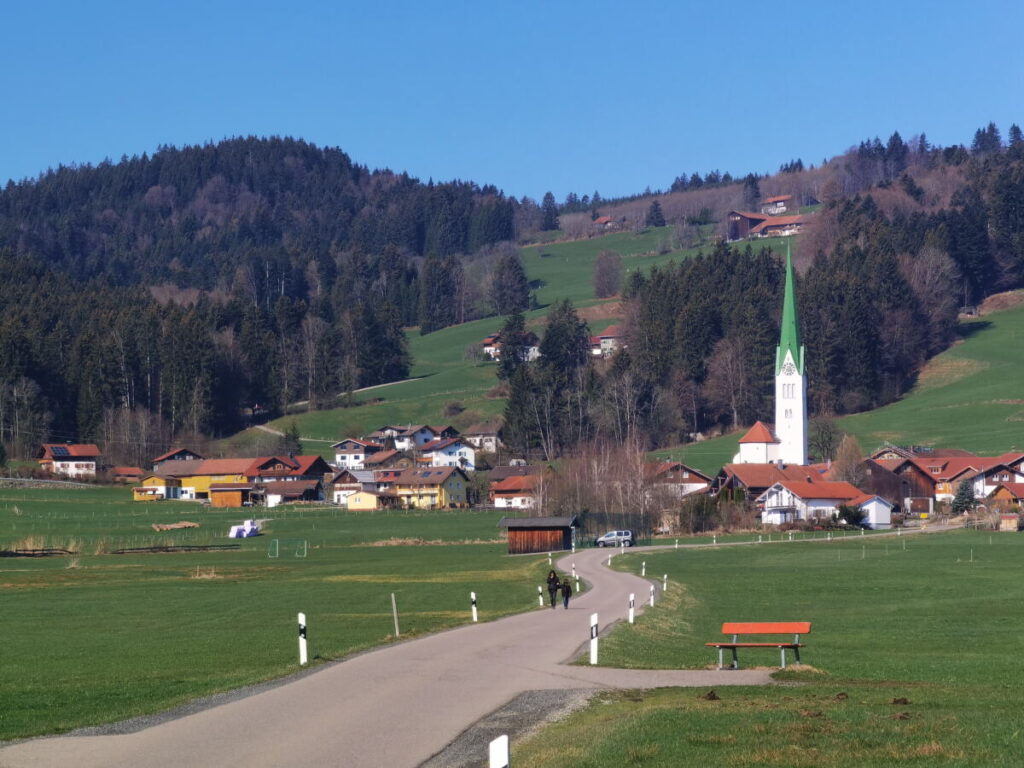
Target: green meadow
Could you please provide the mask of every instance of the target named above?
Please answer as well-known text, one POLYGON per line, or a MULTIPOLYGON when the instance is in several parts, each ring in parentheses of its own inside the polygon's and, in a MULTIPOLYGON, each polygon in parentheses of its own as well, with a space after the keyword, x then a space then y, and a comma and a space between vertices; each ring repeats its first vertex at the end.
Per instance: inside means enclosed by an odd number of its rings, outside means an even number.
MULTIPOLYGON (((919 376, 916 386, 899 400, 882 408, 837 419, 839 428, 856 436, 864 453, 870 452, 885 442, 962 448, 981 455, 995 455, 1024 447, 1024 354, 1024 304, 960 323, 962 340, 930 361, 919 376)), ((736 453, 744 430, 714 439, 658 451, 655 455, 681 460, 702 471, 714 473, 736 453)))
MULTIPOLYGON (((717 666, 717 652, 703 643, 720 640, 723 621, 812 621, 802 654, 804 665, 775 675, 784 685, 765 687, 720 687, 709 698, 706 688, 610 693, 512 750, 516 761, 539 768, 567 764, 589 768, 630 765, 663 766, 709 764, 754 766, 1019 765, 1024 728, 1024 672, 1016 661, 1024 651, 1024 617, 1018 607, 1023 539, 1020 534, 955 531, 949 533, 888 536, 629 554, 616 558, 612 567, 637 572, 646 560, 648 573, 669 573, 669 587, 663 599, 631 625, 621 624, 599 645, 602 665, 643 668, 704 668, 717 666)), ((739 649, 741 666, 779 666, 777 649, 739 649)))
POLYGON ((496 524, 501 515, 491 511, 352 513, 327 507, 215 510, 189 503, 131 503, 128 489, 93 488, 68 490, 0 488, 0 550, 62 546, 79 554, 59 557, 0 557, 0 595, 5 620, 0 683, 0 739, 46 734, 163 710, 197 697, 297 672, 296 613, 307 613, 311 663, 316 664, 395 639, 390 594, 396 595, 403 638, 469 623, 471 590, 477 592, 481 621, 532 608, 548 567, 546 558, 508 558, 496 524), (238 550, 151 554, 111 554, 115 549, 170 544, 194 546, 239 543, 238 550), (229 527, 251 514, 270 517, 260 537, 234 541, 225 538, 229 527), (157 533, 152 523, 199 522, 201 528, 157 533), (269 558, 275 538, 278 557, 269 558))
MULTIPOLYGON (((453 419, 444 415, 447 403, 459 403, 465 410, 459 420, 466 426, 475 421, 499 418, 504 408, 504 398, 492 391, 498 383, 494 363, 465 360, 465 350, 501 328, 503 318, 491 316, 421 336, 414 327, 408 331, 409 349, 414 361, 410 380, 357 393, 351 407, 290 414, 267 425, 284 432, 294 420, 305 439, 305 451, 330 456, 329 444, 345 436, 365 434, 385 423, 448 423, 453 419)), ((569 297, 577 307, 590 307, 604 303, 594 297, 592 282, 593 265, 599 253, 608 250, 621 254, 627 271, 694 257, 701 249, 671 251, 672 227, 645 230, 641 234, 618 233, 585 240, 529 246, 521 249, 523 262, 541 307, 525 314, 529 326, 540 334, 550 303, 569 297)), ((224 450, 244 453, 258 436, 252 429, 223 441, 224 450)), ((596 333, 616 321, 614 307, 610 312, 598 312, 589 327, 596 333)))

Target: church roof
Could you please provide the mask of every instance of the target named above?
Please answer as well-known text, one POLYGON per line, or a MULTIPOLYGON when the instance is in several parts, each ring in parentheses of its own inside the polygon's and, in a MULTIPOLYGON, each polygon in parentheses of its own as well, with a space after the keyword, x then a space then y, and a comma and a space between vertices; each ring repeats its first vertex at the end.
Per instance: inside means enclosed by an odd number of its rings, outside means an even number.
POLYGON ((778 439, 772 432, 767 425, 758 420, 751 428, 739 441, 740 444, 749 443, 780 443, 778 439))
POLYGON ((785 361, 787 352, 791 354, 794 363, 800 376, 804 374, 804 351, 799 339, 799 327, 795 294, 795 282, 790 249, 787 243, 786 276, 783 311, 781 325, 780 342, 777 348, 775 374, 779 375, 785 361))

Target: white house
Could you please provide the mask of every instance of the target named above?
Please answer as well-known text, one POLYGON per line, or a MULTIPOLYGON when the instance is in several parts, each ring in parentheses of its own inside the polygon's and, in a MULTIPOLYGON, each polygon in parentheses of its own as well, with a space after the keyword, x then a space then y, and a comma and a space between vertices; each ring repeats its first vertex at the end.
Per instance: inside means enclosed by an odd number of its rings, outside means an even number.
POLYGON ((891 516, 894 505, 877 495, 864 494, 851 501, 847 506, 856 506, 866 514, 865 521, 872 529, 888 529, 892 527, 891 516))
POLYGON ((472 426, 465 431, 462 436, 465 440, 475 448, 485 453, 496 453, 498 448, 502 444, 498 433, 499 429, 497 426, 486 423, 480 423, 472 426))
POLYGON ((353 438, 346 438, 331 446, 335 451, 335 465, 337 469, 362 469, 366 458, 379 451, 383 450, 383 446, 371 441, 353 438))
POLYGON ((647 462, 644 466, 644 479, 654 487, 669 490, 676 496, 680 498, 694 493, 705 492, 709 489, 712 479, 699 471, 680 462, 666 461, 647 462))
POLYGON ((739 451, 733 458, 733 464, 769 464, 778 461, 780 457, 780 442, 768 426, 758 420, 739 441, 739 451))
POLYGON ((537 491, 543 480, 542 475, 513 475, 491 483, 490 489, 492 502, 496 508, 508 508, 531 509, 537 507, 537 491))
POLYGON ((439 467, 444 467, 448 466, 459 467, 466 471, 475 471, 475 450, 468 442, 460 438, 448 438, 431 441, 420 446, 418 450, 419 454, 430 462, 430 466, 439 467))
POLYGON ((377 491, 377 486, 373 470, 359 469, 342 469, 332 478, 330 492, 333 503, 343 506, 348 506, 348 497, 363 490, 377 491))
POLYGON ((763 505, 762 523, 778 525, 788 522, 829 519, 836 514, 841 505, 849 505, 855 500, 865 495, 848 482, 780 481, 773 484, 757 498, 757 502, 763 505))
POLYGON ((97 471, 97 466, 101 453, 98 447, 94 444, 67 444, 43 444, 38 457, 38 462, 43 470, 52 474, 74 479, 87 478, 95 478, 97 471))

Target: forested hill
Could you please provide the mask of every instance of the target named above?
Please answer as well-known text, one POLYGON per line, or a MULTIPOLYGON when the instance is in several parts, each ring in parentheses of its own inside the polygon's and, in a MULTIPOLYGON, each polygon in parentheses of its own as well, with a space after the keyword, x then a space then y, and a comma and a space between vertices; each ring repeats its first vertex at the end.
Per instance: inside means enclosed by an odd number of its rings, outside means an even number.
MULTIPOLYGON (((524 206, 494 189, 465 182, 422 183, 404 174, 367 170, 338 149, 322 149, 298 140, 250 138, 176 149, 91 166, 58 168, 29 181, 8 184, 0 195, 0 436, 19 455, 46 438, 115 440, 114 434, 153 433, 154 445, 186 430, 220 435, 240 427, 244 409, 258 405, 271 411, 300 398, 316 403, 336 392, 405 377, 410 366, 402 325, 418 323, 423 309, 420 294, 420 262, 429 253, 427 273, 457 275, 461 265, 453 256, 514 239, 514 219, 524 206)), ((454 317, 435 318, 435 323, 448 324, 454 317)))

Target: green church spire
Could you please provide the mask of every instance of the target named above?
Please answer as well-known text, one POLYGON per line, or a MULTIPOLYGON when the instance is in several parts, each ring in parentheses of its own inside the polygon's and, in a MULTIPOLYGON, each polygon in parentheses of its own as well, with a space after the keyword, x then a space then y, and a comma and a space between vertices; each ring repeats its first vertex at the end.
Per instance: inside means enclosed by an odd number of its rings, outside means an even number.
POLYGON ((786 277, 780 339, 777 349, 775 371, 776 375, 780 374, 786 358, 786 353, 790 352, 798 373, 803 376, 804 370, 804 349, 799 340, 799 327, 795 295, 795 282, 789 242, 787 242, 786 277))

